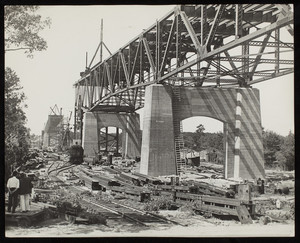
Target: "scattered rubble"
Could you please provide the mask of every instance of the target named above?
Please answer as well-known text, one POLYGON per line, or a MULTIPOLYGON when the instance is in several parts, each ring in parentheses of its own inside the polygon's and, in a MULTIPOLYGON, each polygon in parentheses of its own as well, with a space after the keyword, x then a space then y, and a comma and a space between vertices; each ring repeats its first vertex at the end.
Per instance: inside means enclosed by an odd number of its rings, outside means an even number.
MULTIPOLYGON (((57 168, 67 161, 67 156, 63 154, 57 154, 49 152, 37 152, 32 155, 31 161, 24 166, 28 174, 33 174, 34 186, 34 195, 32 199, 33 203, 40 204, 49 209, 51 220, 58 217, 70 223, 87 224, 107 224, 107 218, 102 215, 100 210, 92 204, 100 201, 110 203, 120 203, 147 212, 166 216, 170 220, 178 220, 188 225, 193 224, 198 220, 214 225, 223 225, 226 220, 226 214, 221 213, 222 218, 214 213, 231 210, 219 208, 222 203, 230 209, 230 200, 238 200, 233 202, 243 201, 248 205, 253 205, 252 209, 248 206, 244 209, 245 216, 250 213, 253 223, 264 225, 271 223, 293 222, 295 218, 294 213, 294 172, 266 171, 266 178, 263 192, 259 190, 255 181, 232 180, 224 179, 221 165, 202 162, 199 167, 188 167, 180 177, 174 176, 147 177, 138 173, 139 163, 128 160, 124 161, 120 159, 113 161, 113 165, 93 165, 85 163, 71 168, 67 170, 48 175, 46 171, 57 168), (250 193, 244 194, 239 191, 239 185, 247 185, 250 193), (150 192, 149 197, 141 201, 141 193, 150 192), (206 199, 210 200, 206 207, 202 206, 206 199), (188 201, 179 201, 183 198, 188 201), (212 211, 213 206, 217 211, 212 211), (95 187, 95 183, 101 187, 95 187), (218 201, 210 201, 213 199, 218 201)), ((236 218, 234 222, 239 223, 240 211, 234 211, 236 218)), ((243 221, 240 217, 240 222, 250 223, 243 221)))

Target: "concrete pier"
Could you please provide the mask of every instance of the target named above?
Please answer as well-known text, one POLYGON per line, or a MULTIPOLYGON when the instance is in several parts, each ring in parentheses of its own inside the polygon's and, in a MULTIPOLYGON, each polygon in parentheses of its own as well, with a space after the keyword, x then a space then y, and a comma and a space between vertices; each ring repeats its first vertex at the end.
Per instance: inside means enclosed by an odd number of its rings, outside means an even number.
POLYGON ((265 177, 264 166, 263 146, 262 141, 262 132, 259 95, 259 90, 254 88, 217 88, 183 87, 180 90, 179 120, 183 120, 190 117, 197 116, 204 116, 216 119, 224 123, 224 135, 225 139, 224 143, 225 167, 225 178, 233 178, 252 179, 265 177))
POLYGON ((82 145, 84 149, 84 154, 87 156, 94 156, 96 151, 98 151, 98 146, 99 132, 101 128, 106 127, 117 127, 121 129, 123 134, 122 149, 122 156, 129 158, 135 158, 136 156, 140 156, 141 146, 141 135, 139 118, 139 114, 135 113, 118 113, 96 112, 87 112, 84 114, 83 127, 83 134, 82 145))
MULTIPOLYGON (((180 101, 177 108, 178 110, 176 120, 182 120, 195 116, 204 116, 216 119, 224 123, 224 154, 225 160, 224 168, 225 178, 235 178, 250 179, 265 178, 260 108, 259 91, 253 88, 215 88, 193 87, 180 87, 180 101)), ((152 175, 168 175, 176 173, 174 139, 172 103, 172 88, 165 86, 156 84, 146 87, 144 114, 140 173, 152 175)))
POLYGON ((176 174, 176 169, 174 147, 173 113, 172 110, 172 91, 170 87, 161 85, 151 85, 146 88, 145 95, 145 102, 143 122, 142 149, 141 158, 140 173, 154 176, 176 174))

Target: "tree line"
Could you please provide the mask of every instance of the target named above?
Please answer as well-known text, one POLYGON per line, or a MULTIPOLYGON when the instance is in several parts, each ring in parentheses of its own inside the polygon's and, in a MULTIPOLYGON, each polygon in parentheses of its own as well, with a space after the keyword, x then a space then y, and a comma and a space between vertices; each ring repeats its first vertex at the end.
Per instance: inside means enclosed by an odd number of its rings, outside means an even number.
POLYGON ((263 140, 264 154, 265 164, 266 168, 270 168, 279 167, 284 170, 294 170, 295 166, 295 137, 291 130, 287 136, 283 136, 276 133, 272 131, 263 131, 263 140))
MULTIPOLYGON (((265 165, 266 168, 274 168, 278 167, 284 170, 294 170, 295 162, 295 135, 291 132, 286 136, 279 135, 275 132, 271 131, 265 131, 264 128, 262 133, 263 137, 263 142, 265 165)), ((210 153, 215 153, 215 155, 219 157, 218 161, 223 163, 223 153, 224 149, 223 144, 223 133, 221 132, 212 133, 204 132, 205 128, 201 123, 197 128, 195 132, 184 132, 183 135, 185 148, 189 150, 200 152, 201 151, 206 150, 210 153)))
MULTIPOLYGON (((5 102, 5 178, 8 178, 12 170, 26 162, 28 159, 28 153, 30 145, 30 129, 26 127, 27 118, 24 109, 28 107, 25 103, 26 96, 22 90, 23 88, 20 80, 16 72, 10 67, 5 66, 5 73, 4 94, 5 102)), ((35 51, 47 50, 47 43, 38 33, 46 27, 50 27, 51 22, 49 18, 44 19, 36 12, 39 8, 38 6, 30 5, 6 5, 4 8, 4 27, 5 37, 4 41, 5 47, 5 52, 16 51, 23 51, 27 57, 32 58, 35 51)))

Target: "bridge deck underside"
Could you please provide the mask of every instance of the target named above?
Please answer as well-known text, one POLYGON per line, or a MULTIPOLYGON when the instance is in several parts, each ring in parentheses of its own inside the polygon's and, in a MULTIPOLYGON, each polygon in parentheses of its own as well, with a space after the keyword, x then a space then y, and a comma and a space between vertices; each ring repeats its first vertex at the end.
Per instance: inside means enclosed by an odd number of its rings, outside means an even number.
POLYGON ((76 96, 75 101, 75 111, 76 129, 80 129, 84 112, 102 110, 133 112, 145 106, 145 86, 156 83, 175 86, 210 87, 248 87, 253 84, 292 73, 294 69, 293 50, 293 13, 290 5, 278 4, 210 4, 208 5, 182 5, 178 6, 106 59, 81 73, 81 79, 75 83, 76 96))

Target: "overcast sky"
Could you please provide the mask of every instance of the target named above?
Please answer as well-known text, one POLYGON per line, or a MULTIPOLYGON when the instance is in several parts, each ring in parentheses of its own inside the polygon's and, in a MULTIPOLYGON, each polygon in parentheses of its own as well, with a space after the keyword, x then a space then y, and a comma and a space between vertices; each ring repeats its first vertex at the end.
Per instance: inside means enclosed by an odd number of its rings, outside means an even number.
MULTIPOLYGON (((175 7, 174 5, 149 6, 125 6, 118 5, 114 6, 41 6, 39 12, 42 16, 51 18, 52 24, 50 29, 45 29, 41 34, 47 42, 49 48, 45 51, 35 53, 33 60, 26 57, 22 52, 6 52, 5 57, 5 65, 15 70, 20 79, 26 95, 28 108, 25 109, 28 120, 27 124, 33 133, 40 134, 44 127, 52 107, 56 104, 63 108, 63 112, 66 117, 74 110, 75 92, 73 85, 80 77, 79 73, 85 70, 85 53, 88 52, 88 60, 90 61, 100 41, 100 28, 101 18, 104 22, 104 43, 113 53, 143 31, 149 27, 175 7)), ((294 78, 291 74, 283 77, 270 80, 253 86, 260 90, 262 125, 266 130, 271 130, 286 136, 290 130, 294 132, 294 104, 293 87, 294 78)), ((222 123, 211 118, 191 118, 183 121, 184 131, 194 131, 197 125, 202 123, 208 132, 222 131, 222 123)), ((104 50, 104 58, 108 57, 108 53, 104 50)), ((290 36, 289 42, 294 42, 290 36)), ((100 61, 98 55, 96 61, 100 61)))

